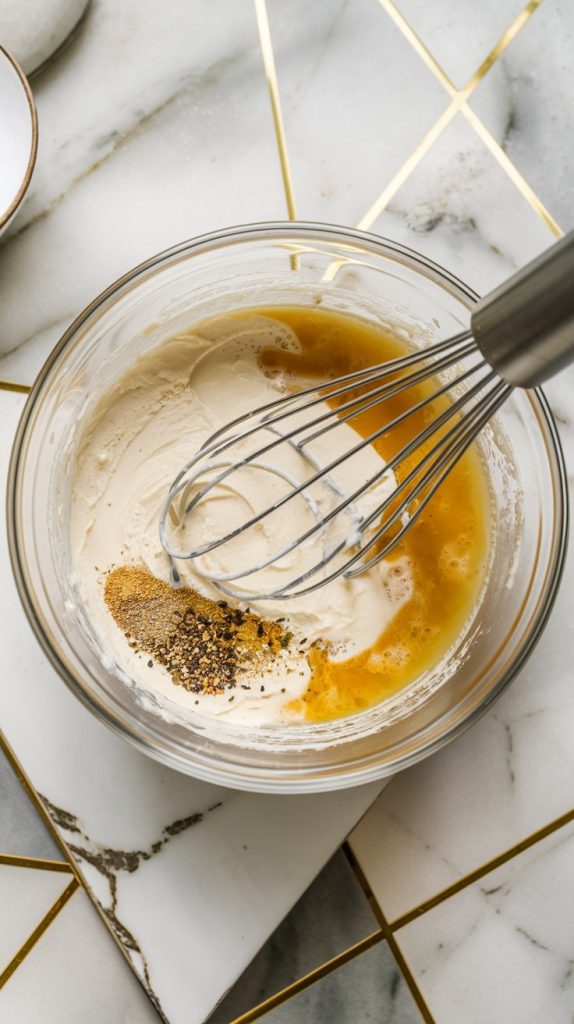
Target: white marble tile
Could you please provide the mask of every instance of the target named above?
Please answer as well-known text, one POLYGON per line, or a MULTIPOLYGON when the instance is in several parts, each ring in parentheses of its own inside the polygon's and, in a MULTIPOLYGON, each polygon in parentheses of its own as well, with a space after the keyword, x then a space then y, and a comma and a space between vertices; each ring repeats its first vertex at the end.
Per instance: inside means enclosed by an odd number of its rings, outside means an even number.
POLYGON ((574 828, 570 825, 483 878, 472 887, 456 895, 398 933, 397 938, 434 1017, 441 1024, 485 1024, 539 1024, 543 1021, 555 1024, 571 1024, 574 1001, 574 956, 572 938, 572 908, 574 904, 574 876, 572 870, 574 851, 574 828))
MULTIPOLYGON (((574 768, 569 724, 573 711, 570 671, 574 639, 569 609, 574 559, 571 551, 559 600, 546 632, 530 663, 498 704, 474 730, 431 759, 394 780, 353 835, 353 846, 387 914, 393 919, 566 810, 572 803, 567 764, 574 768)), ((377 223, 376 228, 426 253, 483 293, 552 242, 552 236, 459 114, 377 223)), ((570 408, 574 371, 569 371, 546 388, 558 419, 569 467, 574 467, 574 427, 570 408)))
POLYGON ((572 141, 574 137, 574 67, 571 57, 574 47, 574 7, 569 0, 544 0, 539 10, 519 34, 478 88, 471 101, 471 105, 564 230, 574 228, 574 184, 572 172, 572 141))
POLYGON ((0 749, 0 853, 48 859, 62 860, 62 854, 38 812, 31 801, 2 751, 0 749))
MULTIPOLYGON (((124 942, 135 968, 163 1007, 171 1023, 201 1021, 247 965, 260 946, 380 790, 380 784, 312 797, 269 797, 223 790, 165 769, 128 746, 88 714, 51 669, 32 636, 11 582, 5 541, 1 541, 0 570, 4 584, 0 591, 0 615, 11 641, 4 651, 4 676, 19 688, 16 701, 8 685, 0 689, 0 715, 4 729, 35 786, 50 803, 52 817, 74 853, 119 938, 124 942), (43 728, 30 729, 31 718, 43 728), (187 951, 196 950, 191 962, 187 951)), ((0 473, 4 473, 10 442, 23 397, 0 391, 0 473)))
POLYGON ((550 231, 521 195, 460 112, 443 133, 390 203, 388 207, 372 228, 421 252, 442 265, 480 293, 490 290, 554 241, 550 231))
POLYGON ((525 5, 523 0, 483 0, 479 3, 474 0, 442 0, 432 3, 427 3, 420 0, 398 0, 396 5, 435 58, 457 87, 462 87, 482 62, 525 5))
POLYGON ((69 874, 0 864, 0 974, 4 970, 36 927, 70 882, 71 878, 69 874))
POLYGON ((253 6, 249 0, 213 5, 172 3, 160 9, 152 1, 117 4, 97 0, 76 43, 34 83, 41 124, 40 152, 30 200, 0 250, 0 351, 7 353, 26 344, 43 352, 61 329, 102 289, 137 262, 185 238, 228 224, 285 217, 285 206, 253 6))
POLYGON ((298 216, 349 224, 356 222, 449 102, 443 90, 375 0, 321 0, 310 5, 301 0, 286 4, 278 0, 270 0, 268 7, 298 216))
POLYGON ((571 782, 574 771, 572 662, 574 650, 574 625, 571 612, 574 582, 574 551, 571 545, 562 587, 545 633, 530 660, 498 702, 477 725, 438 754, 394 778, 352 836, 352 846, 389 920, 396 918, 570 809, 574 803, 571 782))
POLYGON ((159 1024, 159 1016, 120 952, 114 945, 85 894, 78 889, 0 992, 0 1018, 11 1024, 112 1024, 159 1024))
POLYGON ((32 385, 42 365, 70 323, 70 318, 66 317, 45 328, 32 336, 30 340, 14 348, 5 355, 0 355, 0 381, 16 382, 21 384, 32 385))
MULTIPOLYGON (((171 0, 160 7, 151 0, 94 0, 75 42, 33 83, 42 126, 38 166, 27 202, 0 249, 0 378, 29 383, 65 327, 95 293, 140 259, 193 234, 229 223, 287 215, 251 0, 171 0)), ((0 620, 11 639, 0 696, 0 719, 37 787, 51 800, 55 817, 138 970, 158 996, 172 1024, 199 1022, 245 966, 376 791, 289 800, 226 793, 166 771, 134 752, 87 715, 47 666, 18 607, 1 540, 0 620)), ((389 918, 396 916, 570 807, 572 692, 571 557, 565 586, 543 641, 525 671, 484 721, 450 748, 394 781, 355 834, 354 847, 389 918)), ((353 223, 364 213, 447 104, 448 97, 375 0, 321 0, 314 4, 268 2, 299 215, 353 223)), ((564 960, 570 842, 539 871, 533 864, 514 881, 514 861, 498 894, 475 887, 400 933, 439 1023, 570 1021, 563 1009, 572 996, 564 960), (448 951, 448 935, 459 935, 455 949, 448 951), (508 958, 508 978, 499 967, 508 958), (525 997, 516 994, 525 977, 525 997)), ((484 293, 552 241, 550 234, 459 114, 373 228, 420 250, 484 293)), ((566 0, 545 0, 472 98, 475 108, 564 227, 571 223, 571 8, 566 0)), ((155 1013, 83 894, 78 892, 0 995, 0 1017, 13 1024, 154 1021, 155 1013)), ((331 1019, 351 1024, 385 1013, 393 1024, 412 1024, 419 1018, 385 946, 379 946, 273 1013, 276 1023, 331 1019)), ((402 11, 458 86, 463 84, 522 7, 522 0, 397 1, 402 11)), ((573 468, 572 376, 549 388, 573 468)), ((0 443, 3 461, 23 398, 0 392, 0 443)))
MULTIPOLYGON (((82 177, 91 174, 95 166, 107 161, 134 136, 161 131, 161 116, 166 107, 179 107, 179 134, 182 145, 193 139, 196 122, 184 120, 190 109, 205 105, 203 150, 218 132, 218 108, 206 108, 215 95, 209 92, 228 67, 235 65, 238 74, 244 72, 244 106, 256 116, 261 113, 257 105, 260 69, 253 5, 243 0, 220 0, 216 10, 209 0, 196 0, 191 4, 172 1, 159 10, 153 0, 126 0, 119 6, 108 0, 92 0, 84 22, 72 44, 32 82, 42 132, 34 179, 14 233, 50 211, 82 177)), ((152 184, 151 167, 142 166, 139 185, 152 184)), ((182 151, 181 163, 189 163, 189 152, 182 151)))

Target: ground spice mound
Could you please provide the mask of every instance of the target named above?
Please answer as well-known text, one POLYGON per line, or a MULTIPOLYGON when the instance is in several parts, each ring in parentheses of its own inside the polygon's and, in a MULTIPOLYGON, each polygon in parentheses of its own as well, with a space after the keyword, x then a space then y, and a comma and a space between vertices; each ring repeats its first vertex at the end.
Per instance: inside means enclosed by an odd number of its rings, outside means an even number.
POLYGON ((173 587, 157 578, 143 567, 123 566, 112 570, 106 575, 104 595, 107 606, 117 624, 125 634, 132 648, 147 655, 168 670, 174 683, 196 693, 217 693, 234 686, 242 675, 265 667, 288 646, 290 637, 279 623, 231 607, 224 601, 216 602, 205 598, 193 589, 173 587))

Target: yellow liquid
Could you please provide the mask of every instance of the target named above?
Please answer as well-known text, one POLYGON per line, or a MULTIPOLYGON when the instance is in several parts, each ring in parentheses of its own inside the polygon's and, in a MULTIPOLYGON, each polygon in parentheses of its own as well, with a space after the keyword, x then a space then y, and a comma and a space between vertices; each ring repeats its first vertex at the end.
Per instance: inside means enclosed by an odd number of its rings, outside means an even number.
MULTIPOLYGON (((306 693, 287 707, 310 722, 327 720, 360 711, 397 692, 439 661, 455 641, 473 609, 484 578, 488 557, 489 517, 488 485, 479 454, 472 447, 453 469, 416 522, 387 558, 390 562, 406 555, 410 559, 413 584, 413 596, 404 604, 371 648, 345 661, 332 662, 326 649, 313 648, 309 653, 312 675, 306 693)), ((406 354, 406 346, 395 336, 358 318, 319 308, 275 307, 248 311, 274 317, 293 328, 301 345, 300 353, 271 347, 263 351, 259 360, 267 372, 283 371, 292 376, 295 387, 299 377, 327 380, 406 354)), ((431 380, 397 395, 353 418, 352 426, 364 438, 437 389, 437 382, 431 380)), ((435 399, 431 406, 410 415, 405 421, 373 445, 387 461, 447 406, 447 399, 435 399)), ((396 473, 399 480, 421 459, 421 448, 396 473)))

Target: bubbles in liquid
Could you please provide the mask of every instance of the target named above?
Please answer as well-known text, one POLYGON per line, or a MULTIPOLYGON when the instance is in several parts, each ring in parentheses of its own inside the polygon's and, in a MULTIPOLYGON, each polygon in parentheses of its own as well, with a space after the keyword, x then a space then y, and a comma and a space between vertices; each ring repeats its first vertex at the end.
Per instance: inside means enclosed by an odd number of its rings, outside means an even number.
POLYGON ((389 565, 385 574, 384 585, 387 594, 392 604, 399 606, 411 599, 413 592, 413 582, 411 565, 410 560, 406 555, 389 565))
MULTIPOLYGON (((453 639, 470 609, 481 566, 480 554, 484 541, 482 470, 471 452, 437 493, 416 528, 390 559, 380 565, 380 580, 392 609, 392 620, 372 647, 347 660, 332 660, 327 649, 310 652, 311 680, 297 711, 308 721, 321 721, 371 706, 394 692, 437 662, 453 639)), ((326 380, 404 354, 394 325, 386 337, 379 329, 335 312, 298 309, 264 310, 268 325, 275 315, 292 331, 297 341, 275 335, 270 347, 264 350, 260 365, 264 373, 288 389, 307 381, 326 380)), ((413 429, 420 431, 447 406, 439 400, 419 412, 409 423, 412 430, 387 437, 373 446, 383 459, 389 459, 409 439, 413 429)), ((358 417, 353 425, 360 436, 366 437, 380 427, 388 417, 397 416, 413 403, 411 391, 358 417)), ((430 382, 416 393, 422 398, 427 395, 436 382, 430 382)), ((416 462, 432 445, 431 441, 411 461, 416 462)), ((404 473, 410 465, 406 458, 404 473)))
POLYGON ((413 615, 410 619, 408 630, 408 635, 413 647, 419 647, 427 643, 438 635, 439 631, 438 626, 430 625, 423 615, 413 615))
POLYGON ((412 656, 412 652, 407 644, 397 641, 387 645, 383 650, 371 652, 366 663, 366 667, 367 671, 375 673, 382 673, 403 670, 408 663, 412 656))
POLYGON ((470 541, 464 534, 455 540, 447 542, 443 546, 438 559, 438 567, 443 577, 450 582, 461 583, 468 579, 471 573, 471 557, 469 549, 470 541))

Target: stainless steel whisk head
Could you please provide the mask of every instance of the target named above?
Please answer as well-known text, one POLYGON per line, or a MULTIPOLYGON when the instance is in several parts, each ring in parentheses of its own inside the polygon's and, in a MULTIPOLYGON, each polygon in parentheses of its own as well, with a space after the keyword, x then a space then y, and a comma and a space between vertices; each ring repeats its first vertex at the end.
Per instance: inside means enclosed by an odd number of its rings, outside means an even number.
POLYGON ((374 567, 401 541, 426 508, 445 478, 515 387, 534 387, 574 360, 574 237, 573 233, 475 306, 469 331, 396 359, 282 396, 231 421, 211 436, 178 473, 170 488, 160 516, 160 539, 171 563, 174 584, 179 583, 178 560, 193 560, 196 571, 210 579, 222 593, 243 600, 292 598, 315 591, 340 576, 352 578, 374 567), (198 520, 211 500, 222 497, 231 486, 242 493, 241 474, 249 473, 252 493, 244 492, 247 515, 222 533, 211 536, 209 514, 203 523, 204 541, 190 543, 198 520), (335 432, 351 428, 362 413, 411 392, 413 402, 365 437, 353 431, 342 451, 337 451, 335 432), (388 461, 379 457, 367 477, 360 459, 416 416, 429 420, 420 432, 403 442, 388 461), (255 472, 273 479, 273 500, 259 507, 263 489, 253 488, 255 472), (295 502, 304 502, 304 529, 293 537, 288 534, 295 502), (218 560, 231 546, 239 562, 230 567, 218 560), (261 587, 256 575, 271 569, 277 578, 261 587), (250 546, 256 549, 251 562, 240 557, 250 546), (437 381, 436 391, 420 389, 427 381, 437 381), (265 543, 258 545, 250 541, 254 533, 265 543))

